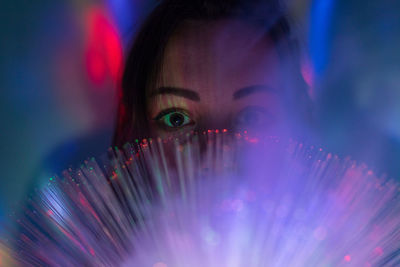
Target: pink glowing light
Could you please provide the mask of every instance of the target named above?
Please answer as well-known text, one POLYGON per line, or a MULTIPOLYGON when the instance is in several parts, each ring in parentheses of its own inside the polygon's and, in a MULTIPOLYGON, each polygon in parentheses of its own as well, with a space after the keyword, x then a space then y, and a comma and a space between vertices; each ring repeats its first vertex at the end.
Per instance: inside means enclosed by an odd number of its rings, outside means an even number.
POLYGON ((304 60, 304 61, 301 66, 301 73, 305 82, 307 83, 308 87, 308 93, 312 99, 315 95, 314 88, 314 70, 310 61, 311 60, 304 60))
POLYGON ((86 47, 86 65, 87 73, 91 82, 96 85, 102 85, 105 81, 107 77, 110 77, 115 84, 118 80, 122 64, 122 47, 118 32, 104 10, 94 7, 87 12, 86 23, 88 31, 88 37, 86 47))
POLYGON ((374 251, 375 255, 380 256, 382 256, 384 253, 383 249, 380 247, 376 247, 374 251))

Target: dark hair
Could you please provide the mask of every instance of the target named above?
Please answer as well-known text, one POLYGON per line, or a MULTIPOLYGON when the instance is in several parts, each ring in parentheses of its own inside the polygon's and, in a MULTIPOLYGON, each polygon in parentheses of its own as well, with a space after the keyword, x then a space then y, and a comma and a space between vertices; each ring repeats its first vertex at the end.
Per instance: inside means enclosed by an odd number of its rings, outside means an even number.
MULTIPOLYGON (((128 142, 132 142, 134 138, 139 139, 149 137, 149 127, 146 114, 147 110, 146 101, 147 91, 154 83, 158 77, 165 48, 170 37, 179 26, 186 20, 214 20, 226 18, 237 18, 246 20, 258 25, 265 27, 266 31, 275 43, 282 43, 280 54, 295 58, 294 62, 298 62, 297 41, 291 37, 290 28, 287 18, 283 14, 283 9, 276 0, 164 0, 153 10, 138 32, 126 61, 122 82, 122 93, 119 106, 116 130, 114 136, 113 145, 120 146, 128 142)), ((305 90, 298 90, 302 98, 309 99, 305 90)), ((295 64, 300 78, 300 66, 295 64)))

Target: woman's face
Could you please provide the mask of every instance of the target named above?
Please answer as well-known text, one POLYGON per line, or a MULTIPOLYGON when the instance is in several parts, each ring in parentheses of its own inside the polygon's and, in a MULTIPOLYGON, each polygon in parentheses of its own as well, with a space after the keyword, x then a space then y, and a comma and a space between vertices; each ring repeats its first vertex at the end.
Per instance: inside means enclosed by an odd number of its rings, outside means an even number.
POLYGON ((262 29, 256 28, 238 20, 222 20, 211 22, 186 22, 171 38, 166 47, 159 80, 154 88, 150 92, 148 102, 148 115, 152 135, 165 137, 170 134, 194 130, 199 131, 210 129, 228 129, 239 130, 251 128, 261 129, 271 133, 282 126, 284 119, 284 111, 282 107, 282 69, 277 51, 272 41, 262 29))

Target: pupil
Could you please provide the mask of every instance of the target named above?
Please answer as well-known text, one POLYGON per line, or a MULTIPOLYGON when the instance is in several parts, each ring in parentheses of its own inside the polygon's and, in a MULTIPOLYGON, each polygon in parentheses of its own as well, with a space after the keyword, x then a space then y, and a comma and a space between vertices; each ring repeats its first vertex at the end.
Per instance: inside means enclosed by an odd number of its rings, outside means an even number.
POLYGON ((183 124, 184 120, 184 118, 182 114, 176 113, 172 115, 171 115, 169 120, 172 126, 177 127, 181 126, 183 124))

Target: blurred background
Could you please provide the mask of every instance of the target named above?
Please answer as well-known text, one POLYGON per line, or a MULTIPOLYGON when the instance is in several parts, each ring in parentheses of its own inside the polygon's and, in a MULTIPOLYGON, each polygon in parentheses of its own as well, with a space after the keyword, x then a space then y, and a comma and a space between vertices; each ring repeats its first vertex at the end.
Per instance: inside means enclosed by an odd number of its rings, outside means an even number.
POLYGON ((18 209, 19 203, 40 180, 46 179, 71 165, 76 165, 90 156, 94 156, 103 151, 110 145, 118 95, 118 81, 122 71, 123 57, 139 21, 154 5, 154 1, 128 0, 41 0, 35 1, 21 0, 1 1, 0 10, 1 14, 0 73, 1 94, 0 103, 2 127, 0 133, 1 168, 0 185, 0 220, 4 220, 6 215, 12 210, 18 209))
MULTIPOLYGON (((47 179, 70 165, 76 165, 88 157, 98 155, 109 146, 115 121, 115 111, 118 98, 118 81, 121 74, 125 54, 137 27, 156 3, 152 0, 9 0, 2 0, 0 6, 1 37, 0 50, 1 119, 0 142, 1 159, 0 194, 0 221, 5 220, 9 212, 18 208, 18 204, 39 181, 47 179)), ((302 72, 310 88, 310 93, 315 101, 316 130, 321 137, 321 142, 328 150, 341 155, 348 155, 371 166, 376 172, 396 178, 400 177, 400 50, 400 3, 396 0, 376 0, 364 2, 352 0, 289 0, 287 6, 294 19, 295 30, 301 37, 301 46, 303 51, 302 72)))

